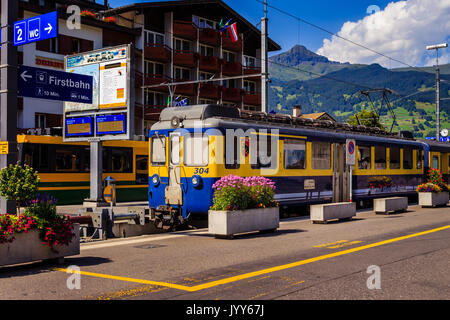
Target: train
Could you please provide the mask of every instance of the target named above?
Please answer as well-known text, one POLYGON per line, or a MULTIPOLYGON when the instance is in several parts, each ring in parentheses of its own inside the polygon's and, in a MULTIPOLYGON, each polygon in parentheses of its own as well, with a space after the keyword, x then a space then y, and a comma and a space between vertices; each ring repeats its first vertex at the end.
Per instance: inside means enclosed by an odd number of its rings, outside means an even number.
MULTIPOLYGON (((83 200, 89 198, 90 192, 90 150, 88 142, 63 142, 62 136, 53 135, 19 134, 17 138, 18 146, 18 162, 22 165, 29 165, 38 171, 40 182, 38 186, 38 193, 46 193, 56 198, 59 205, 81 204, 83 200)), ((103 145, 103 181, 109 176, 116 180, 116 198, 117 202, 140 201, 147 201, 148 195, 148 141, 105 141, 103 145)))
POLYGON ((450 144, 433 141, 416 140, 410 132, 389 133, 379 129, 333 122, 328 120, 313 120, 287 115, 245 111, 220 105, 197 105, 193 106, 165 108, 161 113, 159 121, 152 126, 149 132, 149 157, 148 200, 152 220, 159 226, 176 226, 208 213, 213 201, 213 184, 220 178, 231 174, 244 177, 253 176, 264 176, 273 180, 276 186, 275 198, 282 208, 332 202, 342 202, 350 199, 360 205, 368 205, 374 198, 397 196, 407 196, 412 200, 417 199, 416 187, 424 182, 429 169, 435 168, 441 171, 446 182, 450 182, 450 144), (353 139, 356 143, 356 163, 351 171, 346 162, 346 139, 353 139))

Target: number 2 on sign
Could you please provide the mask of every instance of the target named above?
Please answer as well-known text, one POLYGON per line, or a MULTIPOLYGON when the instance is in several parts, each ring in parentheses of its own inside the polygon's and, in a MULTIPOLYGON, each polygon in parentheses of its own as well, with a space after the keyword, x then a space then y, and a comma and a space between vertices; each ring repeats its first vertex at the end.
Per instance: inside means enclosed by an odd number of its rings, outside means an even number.
POLYGON ((209 168, 195 168, 194 174, 205 174, 203 173, 208 174, 209 172, 209 168))

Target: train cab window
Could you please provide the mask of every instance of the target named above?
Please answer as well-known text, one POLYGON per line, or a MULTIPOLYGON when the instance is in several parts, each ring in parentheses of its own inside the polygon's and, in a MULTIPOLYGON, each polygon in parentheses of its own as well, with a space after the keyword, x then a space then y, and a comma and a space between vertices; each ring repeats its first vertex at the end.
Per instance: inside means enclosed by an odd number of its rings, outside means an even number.
POLYGON ((126 149, 113 148, 111 151, 111 172, 132 172, 132 150, 126 149))
POLYGON ((432 168, 435 169, 439 169, 439 157, 437 156, 433 156, 432 159, 432 168))
POLYGON ((184 164, 187 166, 207 166, 209 161, 209 137, 201 135, 186 135, 184 138, 184 164))
POLYGON ((136 155, 136 183, 139 184, 148 184, 148 156, 138 155, 136 155))
POLYGON ((154 136, 151 140, 151 161, 152 165, 159 166, 164 166, 166 162, 166 140, 164 136, 160 136, 158 137, 154 136))
POLYGON ((293 139, 285 139, 284 142, 284 169, 306 169, 306 142, 301 140, 293 139))
POLYGON ((416 157, 417 157, 416 160, 416 168, 418 169, 422 169, 423 155, 423 151, 421 150, 417 150, 416 157))
POLYGON ((81 159, 80 155, 77 151, 68 149, 61 149, 57 148, 55 152, 55 168, 57 172, 79 172, 81 169, 81 159))
POLYGON ((370 147, 358 146, 358 168, 362 170, 366 170, 371 169, 371 149, 370 147))
POLYGON ((400 148, 391 146, 390 149, 390 169, 400 169, 400 148))
POLYGON ((375 169, 386 169, 386 149, 385 147, 377 146, 375 148, 375 169))
POLYGON ((312 145, 312 169, 331 169, 331 144, 327 142, 313 142, 312 145))
POLYGON ((403 151, 403 169, 413 169, 413 150, 409 148, 404 148, 403 151))

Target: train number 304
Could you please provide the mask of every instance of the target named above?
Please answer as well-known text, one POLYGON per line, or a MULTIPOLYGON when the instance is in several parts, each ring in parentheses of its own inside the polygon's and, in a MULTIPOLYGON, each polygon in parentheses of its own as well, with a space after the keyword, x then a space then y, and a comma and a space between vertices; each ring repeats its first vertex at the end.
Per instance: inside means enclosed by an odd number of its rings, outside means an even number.
POLYGON ((209 168, 195 168, 194 174, 208 174, 209 172, 209 168))

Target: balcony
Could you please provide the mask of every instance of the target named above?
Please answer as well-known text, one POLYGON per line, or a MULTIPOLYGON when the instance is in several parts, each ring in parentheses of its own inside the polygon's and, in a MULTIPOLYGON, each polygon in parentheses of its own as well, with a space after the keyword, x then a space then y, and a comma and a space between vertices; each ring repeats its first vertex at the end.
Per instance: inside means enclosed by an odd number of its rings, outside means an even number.
POLYGON ((200 54, 199 59, 199 66, 200 70, 205 71, 213 72, 215 73, 220 71, 220 65, 219 60, 217 57, 209 56, 201 56, 200 54))
POLYGON ((242 50, 242 41, 240 38, 237 42, 233 42, 231 38, 229 36, 223 35, 222 38, 222 45, 223 49, 232 51, 239 52, 239 54, 242 50))
POLYGON ((174 65, 192 68, 196 67, 196 63, 195 54, 191 51, 178 50, 174 50, 173 55, 173 61, 174 65))
MULTIPOLYGON (((181 85, 176 85, 175 92, 175 94, 176 96, 180 95, 191 96, 196 96, 197 94, 197 85, 192 83, 191 84, 181 85)), ((190 81, 192 80, 184 79, 175 79, 174 82, 181 82, 186 81, 190 81)))
POLYGON ((171 60, 171 52, 170 48, 165 45, 149 43, 145 45, 144 54, 146 59, 153 61, 165 63, 169 63, 171 60))
POLYGON ((196 40, 197 38, 197 29, 193 24, 193 23, 189 21, 185 21, 175 20, 173 24, 173 34, 175 37, 179 37, 185 39, 192 40, 196 40))
MULTIPOLYGON (((257 67, 245 67, 244 65, 243 70, 244 75, 261 74, 261 68, 257 67)), ((253 77, 245 78, 248 80, 257 81, 261 79, 260 75, 255 77, 253 77)))
POLYGON ((200 98, 210 99, 215 100, 219 100, 220 98, 220 93, 219 86, 211 83, 204 83, 200 84, 200 90, 199 94, 200 98))
POLYGON ((200 29, 199 34, 199 39, 200 43, 205 44, 207 44, 215 47, 219 47, 220 45, 220 40, 219 33, 217 30, 208 28, 203 28, 205 29, 200 29))
MULTIPOLYGON (((144 85, 148 86, 171 82, 171 78, 164 75, 158 74, 146 74, 144 79, 145 79, 144 85)), ((162 87, 157 87, 151 88, 151 90, 164 92, 168 92, 168 87, 166 86, 160 86, 162 87)))
POLYGON ((240 103, 241 101, 241 89, 233 88, 227 88, 223 87, 222 90, 222 100, 227 102, 231 102, 240 103))
POLYGON ((144 105, 144 118, 145 120, 154 121, 158 121, 161 111, 167 106, 163 105, 144 105))
POLYGON ((246 105, 260 106, 261 104, 261 93, 253 92, 245 92, 243 96, 243 103, 246 105))
POLYGON ((222 68, 222 72, 224 75, 231 76, 235 76, 242 75, 242 67, 241 63, 237 62, 225 62, 224 60, 222 68))

